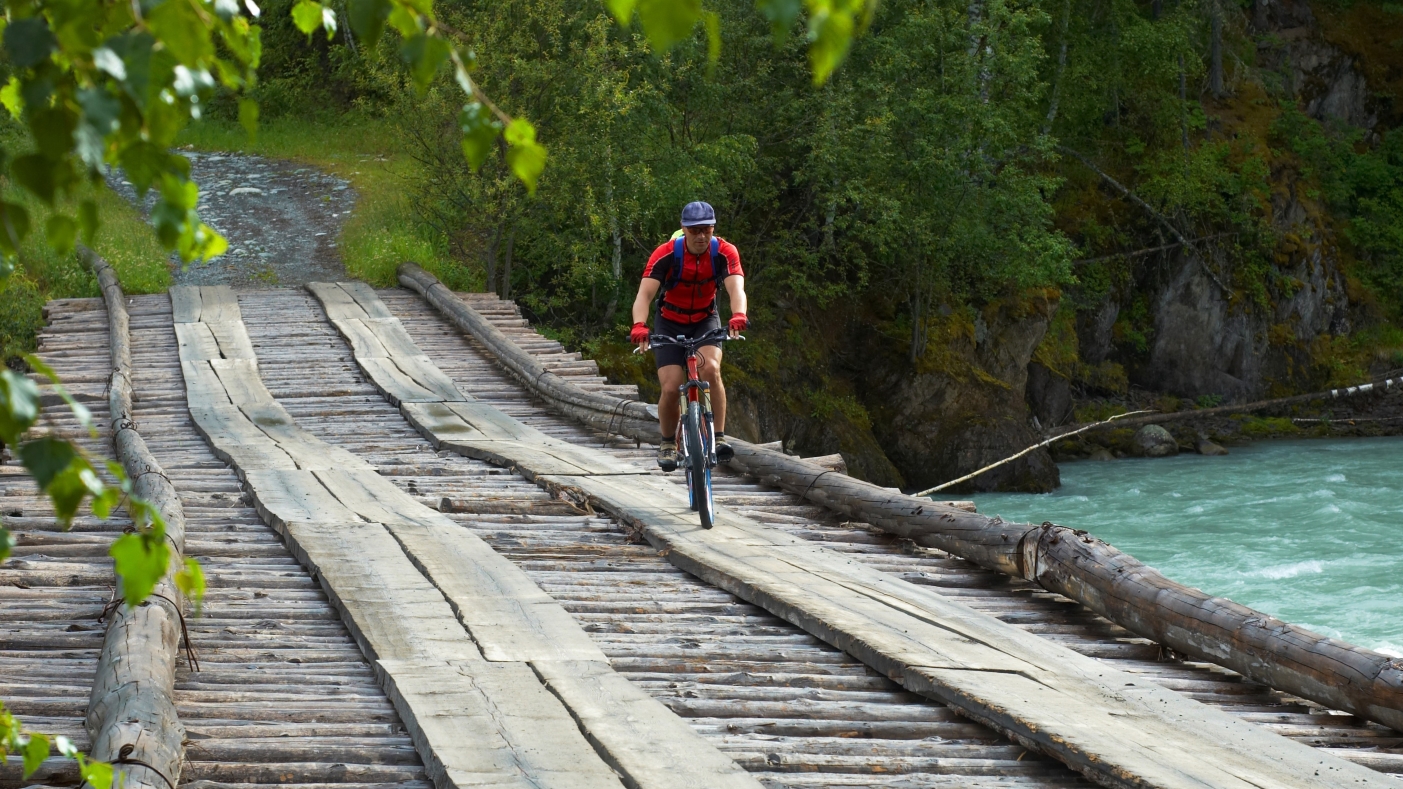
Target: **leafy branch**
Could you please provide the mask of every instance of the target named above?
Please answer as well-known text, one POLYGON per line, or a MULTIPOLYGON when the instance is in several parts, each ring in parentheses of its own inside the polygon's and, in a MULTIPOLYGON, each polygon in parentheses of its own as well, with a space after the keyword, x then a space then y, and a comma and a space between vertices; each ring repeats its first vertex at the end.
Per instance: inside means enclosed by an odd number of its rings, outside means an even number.
POLYGON ((19 754, 23 760, 22 777, 27 778, 35 773, 49 756, 51 745, 56 747, 63 756, 74 759, 77 763, 80 776, 85 783, 95 789, 111 789, 113 781, 113 767, 108 763, 89 758, 80 752, 67 737, 61 736, 50 737, 42 734, 24 731, 19 722, 0 701, 0 760, 11 754, 19 754))

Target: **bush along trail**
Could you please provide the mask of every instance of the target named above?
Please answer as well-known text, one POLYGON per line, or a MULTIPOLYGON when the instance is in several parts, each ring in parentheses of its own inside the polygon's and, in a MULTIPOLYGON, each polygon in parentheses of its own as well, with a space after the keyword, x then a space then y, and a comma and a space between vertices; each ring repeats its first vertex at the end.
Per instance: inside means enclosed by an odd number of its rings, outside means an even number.
MULTIPOLYGON (((224 235, 228 242, 228 251, 208 262, 181 267, 175 257, 174 284, 224 284, 241 287, 265 287, 299 285, 314 281, 345 278, 345 268, 337 249, 340 230, 356 201, 356 194, 347 181, 300 164, 250 155, 186 151, 193 179, 202 187, 198 211, 204 221, 224 235)), ((137 200, 132 186, 120 171, 114 171, 108 183, 131 201, 137 200)), ((154 195, 148 195, 146 208, 154 201, 154 195)))

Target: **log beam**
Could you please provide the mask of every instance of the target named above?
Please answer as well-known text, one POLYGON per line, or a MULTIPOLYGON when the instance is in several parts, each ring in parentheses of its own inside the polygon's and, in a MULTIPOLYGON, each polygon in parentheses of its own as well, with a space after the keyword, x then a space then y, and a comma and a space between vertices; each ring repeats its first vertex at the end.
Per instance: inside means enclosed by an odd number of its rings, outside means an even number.
MULTIPOLYGON (((89 249, 79 249, 84 260, 97 276, 108 313, 112 372, 109 389, 111 431, 116 456, 133 482, 133 492, 153 505, 164 519, 171 555, 167 574, 147 600, 134 608, 118 604, 110 615, 85 722, 91 740, 90 757, 113 763, 126 789, 167 789, 178 785, 184 754, 185 730, 179 719, 173 699, 176 657, 180 637, 183 600, 171 579, 184 563, 185 514, 175 489, 137 431, 132 414, 133 389, 130 339, 124 293, 112 267, 89 249)), ((121 578, 116 581, 120 598, 121 578)))

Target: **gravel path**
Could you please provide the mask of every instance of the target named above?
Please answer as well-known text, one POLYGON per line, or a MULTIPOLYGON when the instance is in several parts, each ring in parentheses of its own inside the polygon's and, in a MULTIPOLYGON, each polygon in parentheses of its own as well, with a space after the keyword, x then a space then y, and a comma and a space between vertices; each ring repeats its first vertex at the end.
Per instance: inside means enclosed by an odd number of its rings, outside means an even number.
MULTIPOLYGON (((346 280, 347 276, 336 245, 340 231, 357 198, 347 181, 296 163, 248 155, 187 152, 193 179, 200 185, 201 195, 198 209, 202 220, 223 234, 230 244, 227 253, 206 263, 195 263, 182 268, 177 257, 172 258, 173 283, 199 285, 225 284, 245 288, 292 286, 314 281, 346 280)), ((119 171, 109 179, 114 190, 136 203, 134 189, 119 171)), ((154 194, 148 194, 145 204, 148 209, 154 202, 154 194)))

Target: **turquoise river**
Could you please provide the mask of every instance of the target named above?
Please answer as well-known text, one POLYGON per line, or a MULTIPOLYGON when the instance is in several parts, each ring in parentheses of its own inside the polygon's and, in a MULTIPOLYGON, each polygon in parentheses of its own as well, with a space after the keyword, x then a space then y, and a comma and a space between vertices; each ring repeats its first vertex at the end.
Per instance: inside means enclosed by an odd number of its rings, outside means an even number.
POLYGON ((1222 596, 1323 634, 1403 657, 1403 436, 1372 439, 1275 441, 1234 448, 1226 458, 1188 454, 1166 459, 1127 459, 1110 462, 1081 461, 1061 465, 1062 487, 1050 495, 984 494, 973 496, 981 513, 1036 524, 1046 520, 1087 530, 1179 582, 1222 596))

